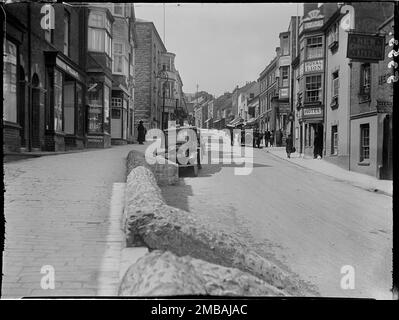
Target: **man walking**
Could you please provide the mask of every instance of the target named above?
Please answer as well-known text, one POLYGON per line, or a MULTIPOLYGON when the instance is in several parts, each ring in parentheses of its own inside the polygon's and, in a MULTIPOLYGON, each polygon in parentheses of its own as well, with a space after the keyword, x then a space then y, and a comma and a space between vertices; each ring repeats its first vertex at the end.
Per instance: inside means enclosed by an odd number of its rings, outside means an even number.
POLYGON ((139 143, 140 144, 144 144, 142 143, 146 140, 145 139, 146 130, 143 124, 143 121, 140 121, 138 127, 138 139, 137 139, 139 143))
POLYGON ((270 136, 270 132, 267 130, 265 130, 265 135, 264 133, 265 137, 265 147, 268 147, 270 136))
POLYGON ((286 139, 286 149, 287 157, 290 158, 290 154, 293 152, 293 143, 292 136, 290 133, 286 139))

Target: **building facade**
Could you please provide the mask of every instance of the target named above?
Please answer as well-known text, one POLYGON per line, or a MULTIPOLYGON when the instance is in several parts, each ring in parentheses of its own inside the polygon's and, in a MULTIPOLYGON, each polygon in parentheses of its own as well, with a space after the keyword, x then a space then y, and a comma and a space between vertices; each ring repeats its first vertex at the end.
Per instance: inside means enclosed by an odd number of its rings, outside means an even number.
POLYGON ((4 6, 5 12, 6 36, 4 40, 3 91, 4 99, 3 118, 4 122, 3 135, 3 150, 7 152, 34 151, 62 151, 72 149, 81 149, 87 146, 85 106, 86 100, 86 86, 87 76, 85 72, 85 53, 84 49, 86 30, 82 22, 83 8, 58 4, 47 5, 36 3, 12 3, 4 6), (49 16, 50 24, 42 25, 41 21, 45 14, 49 16))
MULTIPOLYGON (((392 179, 393 164, 392 159, 392 132, 393 92, 393 82, 389 83, 387 80, 392 73, 387 67, 390 60, 388 53, 393 49, 389 45, 389 32, 393 32, 393 25, 394 21, 392 16, 380 24, 376 29, 378 34, 383 37, 383 47, 384 59, 376 62, 367 60, 352 62, 351 69, 350 114, 350 150, 349 169, 358 172, 374 176, 380 179, 392 179)), ((371 11, 379 13, 380 18, 385 18, 382 14, 384 10, 378 9, 371 11)), ((375 14, 373 13, 373 21, 378 21, 375 14)), ((375 34, 374 29, 371 29, 371 34, 375 34)), ((373 27, 369 23, 367 27, 373 27)))

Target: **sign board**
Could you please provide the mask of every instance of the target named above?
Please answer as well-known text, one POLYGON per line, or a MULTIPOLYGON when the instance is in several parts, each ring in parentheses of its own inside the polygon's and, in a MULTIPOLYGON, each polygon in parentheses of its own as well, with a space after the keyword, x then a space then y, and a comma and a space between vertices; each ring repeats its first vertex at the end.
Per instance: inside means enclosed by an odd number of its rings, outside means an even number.
POLYGON ((322 109, 319 107, 315 108, 304 108, 303 110, 303 114, 306 115, 321 115, 322 113, 322 109))
POLYGON ((323 20, 319 20, 317 21, 305 22, 303 25, 303 29, 306 30, 306 29, 319 28, 323 26, 323 20))
POLYGON ((322 59, 321 60, 317 60, 313 61, 305 62, 304 67, 304 71, 305 73, 310 72, 318 72, 323 71, 323 67, 324 63, 322 59))
POLYGON ((71 75, 75 78, 82 82, 83 82, 82 79, 77 71, 73 69, 68 65, 62 61, 57 57, 56 60, 56 65, 71 75))
POLYGON ((280 88, 279 94, 280 98, 284 97, 288 97, 288 88, 282 88, 281 90, 280 88))
POLYGON ((358 60, 371 60, 375 61, 384 60, 385 50, 385 36, 352 33, 348 33, 348 37, 347 54, 347 58, 358 60))
POLYGON ((302 62, 299 67, 299 77, 302 77, 304 73, 304 65, 302 62))

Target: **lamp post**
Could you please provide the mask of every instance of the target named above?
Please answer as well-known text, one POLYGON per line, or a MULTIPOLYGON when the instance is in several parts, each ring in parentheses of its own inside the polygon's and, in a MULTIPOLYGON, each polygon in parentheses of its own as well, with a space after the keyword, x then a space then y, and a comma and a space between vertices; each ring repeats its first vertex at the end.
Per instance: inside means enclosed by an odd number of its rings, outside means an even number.
POLYGON ((163 95, 163 102, 161 120, 161 129, 164 130, 164 119, 165 103, 166 85, 167 85, 169 80, 168 74, 166 71, 165 66, 163 66, 163 68, 158 74, 157 78, 161 80, 165 80, 165 82, 163 84, 163 92, 162 97, 163 95))

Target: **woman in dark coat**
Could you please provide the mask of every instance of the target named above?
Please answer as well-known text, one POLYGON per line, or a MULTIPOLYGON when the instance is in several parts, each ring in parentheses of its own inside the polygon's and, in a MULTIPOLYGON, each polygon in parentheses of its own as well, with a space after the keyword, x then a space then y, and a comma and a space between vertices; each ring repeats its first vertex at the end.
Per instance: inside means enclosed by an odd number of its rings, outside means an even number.
POLYGON ((292 136, 290 133, 286 139, 286 149, 287 157, 290 158, 290 154, 293 152, 293 143, 292 136))
POLYGON ((137 139, 139 143, 140 144, 144 144, 142 143, 146 140, 145 139, 146 130, 143 124, 143 121, 140 121, 138 127, 138 139, 137 139))

